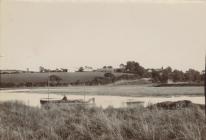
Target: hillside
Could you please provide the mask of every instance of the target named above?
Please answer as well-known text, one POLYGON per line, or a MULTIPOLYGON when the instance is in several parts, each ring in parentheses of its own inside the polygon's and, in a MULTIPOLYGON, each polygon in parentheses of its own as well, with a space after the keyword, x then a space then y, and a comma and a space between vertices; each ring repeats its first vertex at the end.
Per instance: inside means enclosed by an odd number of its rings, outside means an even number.
MULTIPOLYGON (((7 83, 21 84, 22 83, 36 83, 47 82, 49 74, 49 73, 39 73, 35 72, 37 73, 24 73, 6 74, 1 74, 1 82, 2 84, 7 83)), ((100 77, 104 77, 105 72, 53 72, 49 75, 55 75, 61 78, 61 82, 64 83, 73 83, 78 81, 83 82, 91 81, 95 79, 93 78, 100 77)), ((114 77, 118 77, 124 74, 122 73, 112 73, 116 76, 114 77)))

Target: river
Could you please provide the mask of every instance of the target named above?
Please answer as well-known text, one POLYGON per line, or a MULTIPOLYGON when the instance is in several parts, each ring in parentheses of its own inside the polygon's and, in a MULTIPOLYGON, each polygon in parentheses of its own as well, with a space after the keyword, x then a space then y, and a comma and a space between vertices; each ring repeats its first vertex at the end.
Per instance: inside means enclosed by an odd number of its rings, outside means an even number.
POLYGON ((66 95, 68 99, 84 99, 88 100, 90 98, 95 98, 96 107, 97 106, 105 108, 111 106, 115 107, 115 108, 128 106, 126 102, 142 102, 142 105, 146 106, 149 104, 153 104, 159 102, 168 101, 189 100, 193 102, 193 103, 204 104, 203 87, 152 87, 130 86, 94 86, 92 87, 68 87, 60 88, 62 87, 46 89, 48 88, 21 89, 1 90, 0 97, 0 101, 20 101, 30 106, 40 107, 40 98, 48 98, 48 92, 50 93, 49 95, 51 98, 60 99, 65 95, 66 95))

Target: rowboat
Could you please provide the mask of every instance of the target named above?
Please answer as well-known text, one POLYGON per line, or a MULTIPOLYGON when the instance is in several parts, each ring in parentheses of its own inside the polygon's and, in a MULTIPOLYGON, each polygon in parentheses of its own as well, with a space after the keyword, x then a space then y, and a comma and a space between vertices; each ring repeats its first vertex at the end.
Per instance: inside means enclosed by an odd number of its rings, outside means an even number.
POLYGON ((90 99, 85 101, 85 100, 78 99, 70 100, 67 99, 65 95, 62 99, 47 98, 42 98, 40 101, 41 105, 52 104, 66 104, 70 105, 75 104, 90 105, 94 105, 95 103, 95 98, 90 98, 90 99))
POLYGON ((80 99, 72 100, 68 100, 66 96, 64 95, 65 96, 61 99, 50 98, 50 72, 49 70, 48 81, 48 96, 49 97, 40 99, 40 103, 42 106, 50 104, 64 104, 64 105, 66 104, 71 105, 75 104, 88 105, 94 105, 95 103, 95 98, 90 98, 89 100, 85 100, 85 96, 86 96, 84 93, 84 100, 80 99))

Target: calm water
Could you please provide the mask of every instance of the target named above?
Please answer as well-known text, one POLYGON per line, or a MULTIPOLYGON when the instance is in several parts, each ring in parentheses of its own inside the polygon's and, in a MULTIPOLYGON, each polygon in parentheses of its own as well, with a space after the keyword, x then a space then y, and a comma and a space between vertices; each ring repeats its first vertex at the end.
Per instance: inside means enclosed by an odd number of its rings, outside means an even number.
MULTIPOLYGON (((86 100, 90 98, 95 97, 96 105, 105 108, 109 106, 118 107, 127 107, 126 102, 130 102, 139 101, 143 102, 145 106, 151 103, 155 103, 165 101, 190 100, 195 103, 204 104, 203 87, 150 87, 130 86, 96 86, 92 87, 71 87, 57 88, 53 88, 49 89, 51 99, 53 98, 61 99, 64 94, 70 99, 84 99, 84 95, 86 94, 86 100)), ((7 90, 1 90, 0 97, 0 101, 12 101, 16 100, 21 101, 28 105, 32 106, 36 106, 40 107, 40 102, 39 102, 41 98, 47 98, 48 89, 44 88, 37 88, 35 89, 29 89, 7 90)))

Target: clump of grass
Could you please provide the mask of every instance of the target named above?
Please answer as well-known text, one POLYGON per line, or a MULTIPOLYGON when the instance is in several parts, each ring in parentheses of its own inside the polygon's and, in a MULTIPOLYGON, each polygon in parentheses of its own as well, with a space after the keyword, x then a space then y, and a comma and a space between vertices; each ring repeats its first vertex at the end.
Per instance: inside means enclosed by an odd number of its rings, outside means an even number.
POLYGON ((7 102, 3 103, 0 103, 0 139, 3 140, 75 140, 145 140, 205 140, 206 138, 205 134, 206 130, 204 115, 204 111, 197 107, 186 108, 177 110, 167 110, 149 109, 141 107, 131 108, 122 108, 116 109, 111 107, 106 109, 95 107, 88 108, 83 106, 50 106, 50 109, 29 107, 19 102, 7 102))

